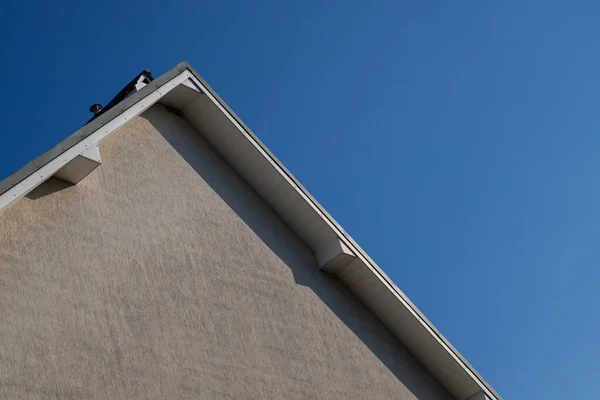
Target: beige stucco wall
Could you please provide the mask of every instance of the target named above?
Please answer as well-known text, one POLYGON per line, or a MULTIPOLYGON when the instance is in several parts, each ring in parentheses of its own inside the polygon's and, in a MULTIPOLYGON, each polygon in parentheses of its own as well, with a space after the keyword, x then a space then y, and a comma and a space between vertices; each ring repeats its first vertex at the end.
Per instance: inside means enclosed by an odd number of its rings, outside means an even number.
POLYGON ((310 251, 261 199, 251 190, 187 123, 157 105, 101 143, 103 165, 75 187, 52 179, 0 216, 0 398, 13 399, 407 399, 446 399, 450 398, 372 314, 340 282, 318 269, 310 251))

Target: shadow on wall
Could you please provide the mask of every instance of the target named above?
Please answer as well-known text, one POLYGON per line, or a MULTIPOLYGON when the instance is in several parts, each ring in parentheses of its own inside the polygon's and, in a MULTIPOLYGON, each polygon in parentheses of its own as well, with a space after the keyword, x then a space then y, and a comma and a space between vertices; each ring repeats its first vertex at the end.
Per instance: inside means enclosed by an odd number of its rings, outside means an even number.
POLYGON ((321 271, 316 264, 313 254, 305 251, 307 257, 299 256, 298 246, 290 245, 301 240, 278 218, 264 218, 265 212, 278 215, 260 199, 257 193, 238 176, 234 171, 200 135, 195 137, 179 134, 175 126, 188 123, 169 111, 169 117, 165 118, 163 113, 158 114, 149 110, 143 115, 178 153, 281 260, 291 269, 296 283, 310 288, 401 382, 418 400, 429 400, 452 399, 436 381, 429 377, 423 366, 397 340, 392 334, 362 302, 350 292, 342 282, 332 275, 321 271), (312 264, 315 268, 306 268, 312 264))
POLYGON ((25 197, 31 200, 36 200, 74 186, 74 185, 70 183, 57 178, 51 177, 32 191, 28 193, 25 197))

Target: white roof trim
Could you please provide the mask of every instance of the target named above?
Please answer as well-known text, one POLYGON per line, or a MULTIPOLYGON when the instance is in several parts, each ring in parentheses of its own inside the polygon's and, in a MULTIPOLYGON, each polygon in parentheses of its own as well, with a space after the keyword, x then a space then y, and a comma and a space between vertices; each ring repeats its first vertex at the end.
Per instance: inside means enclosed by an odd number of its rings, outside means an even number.
MULTIPOLYGON (((380 318, 387 325, 448 391, 460 400, 467 399, 481 391, 492 400, 501 399, 490 387, 433 326, 392 281, 370 258, 366 253, 298 182, 266 148, 241 122, 209 88, 194 75, 192 80, 220 111, 239 130, 240 137, 229 136, 225 139, 229 145, 236 142, 242 147, 242 138, 251 143, 254 148, 283 179, 283 183, 277 184, 275 195, 271 191, 272 187, 262 187, 267 171, 264 167, 257 171, 254 179, 250 165, 259 163, 259 159, 250 152, 243 153, 247 158, 250 153, 252 162, 245 165, 241 156, 233 156, 234 149, 230 150, 232 157, 228 157, 226 148, 217 142, 222 132, 215 132, 211 138, 207 137, 211 131, 204 129, 198 129, 221 153, 224 157, 286 221, 292 228, 299 227, 296 231, 312 248, 317 255, 326 250, 328 243, 315 244, 311 236, 319 233, 300 226, 311 212, 325 223, 345 248, 351 251, 356 259, 336 273, 380 318), (300 203, 282 201, 277 197, 278 192, 284 197, 286 189, 296 192, 309 207, 309 211, 299 212, 300 203), (352 281, 344 278, 343 272, 352 267, 353 271, 359 271, 361 279, 352 281), (385 290, 398 303, 381 302, 381 295, 385 290), (397 318, 401 313, 393 312, 401 309, 407 311, 410 317, 401 317, 402 321, 397 318), (414 332, 404 335, 408 323, 414 324, 414 332)), ((192 104, 184 108, 184 115, 198 128, 199 124, 197 118, 203 113, 192 104)))
POLYGON ((54 176, 72 184, 76 184, 82 180, 97 168, 101 163, 101 157, 98 144, 95 145, 86 149, 86 150, 69 162, 54 174, 54 176))
POLYGON ((281 216, 314 251, 320 267, 337 275, 395 334, 445 388, 459 400, 466 400, 480 392, 492 400, 501 400, 500 396, 491 388, 409 300, 391 280, 291 174, 226 105, 190 66, 184 62, 146 86, 124 107, 125 100, 118 107, 123 108, 105 117, 105 121, 97 122, 100 126, 60 154, 43 165, 36 165, 36 159, 29 168, 36 170, 0 195, 0 212, 28 193, 90 147, 154 104, 159 101, 179 109, 190 122, 281 216))
POLYGON ((337 273, 348 266, 352 262, 356 259, 356 256, 343 242, 336 238, 336 239, 330 242, 314 253, 318 264, 321 269, 331 273, 337 273))
POLYGON ((47 180, 89 148, 96 146, 100 140, 109 135, 126 123, 137 116, 150 107, 171 90, 182 82, 190 77, 190 71, 185 71, 180 74, 148 95, 103 126, 43 166, 0 196, 0 213, 47 180))

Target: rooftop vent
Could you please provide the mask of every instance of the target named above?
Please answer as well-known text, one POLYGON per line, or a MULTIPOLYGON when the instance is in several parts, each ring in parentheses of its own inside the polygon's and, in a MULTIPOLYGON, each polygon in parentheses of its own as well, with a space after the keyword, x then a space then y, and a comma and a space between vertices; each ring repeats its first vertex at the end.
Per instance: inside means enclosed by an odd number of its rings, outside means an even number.
POLYGON ((101 104, 92 104, 94 105, 90 106, 89 111, 93 113, 95 117, 102 109, 103 108, 101 104))

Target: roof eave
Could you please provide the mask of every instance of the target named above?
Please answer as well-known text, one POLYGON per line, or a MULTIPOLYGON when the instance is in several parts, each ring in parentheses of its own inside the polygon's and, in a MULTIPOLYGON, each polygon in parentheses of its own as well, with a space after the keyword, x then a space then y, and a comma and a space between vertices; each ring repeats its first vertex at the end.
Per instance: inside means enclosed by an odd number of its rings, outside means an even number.
POLYGON ((182 112, 196 127, 222 155, 286 221, 323 261, 319 267, 339 276, 392 331, 451 394, 461 400, 465 400, 480 392, 492 399, 502 399, 378 266, 368 255, 268 149, 188 63, 184 61, 125 99, 10 176, 0 182, 0 212, 20 197, 51 176, 63 165, 80 154, 84 144, 92 145, 158 101, 175 101, 182 112), (221 119, 211 137, 203 125, 208 123, 201 119, 202 112, 211 112, 221 119), (197 97, 190 96, 190 81, 197 90, 197 97), (219 142, 219 138, 227 138, 226 142, 219 142), (232 157, 234 153, 245 157, 232 157))

